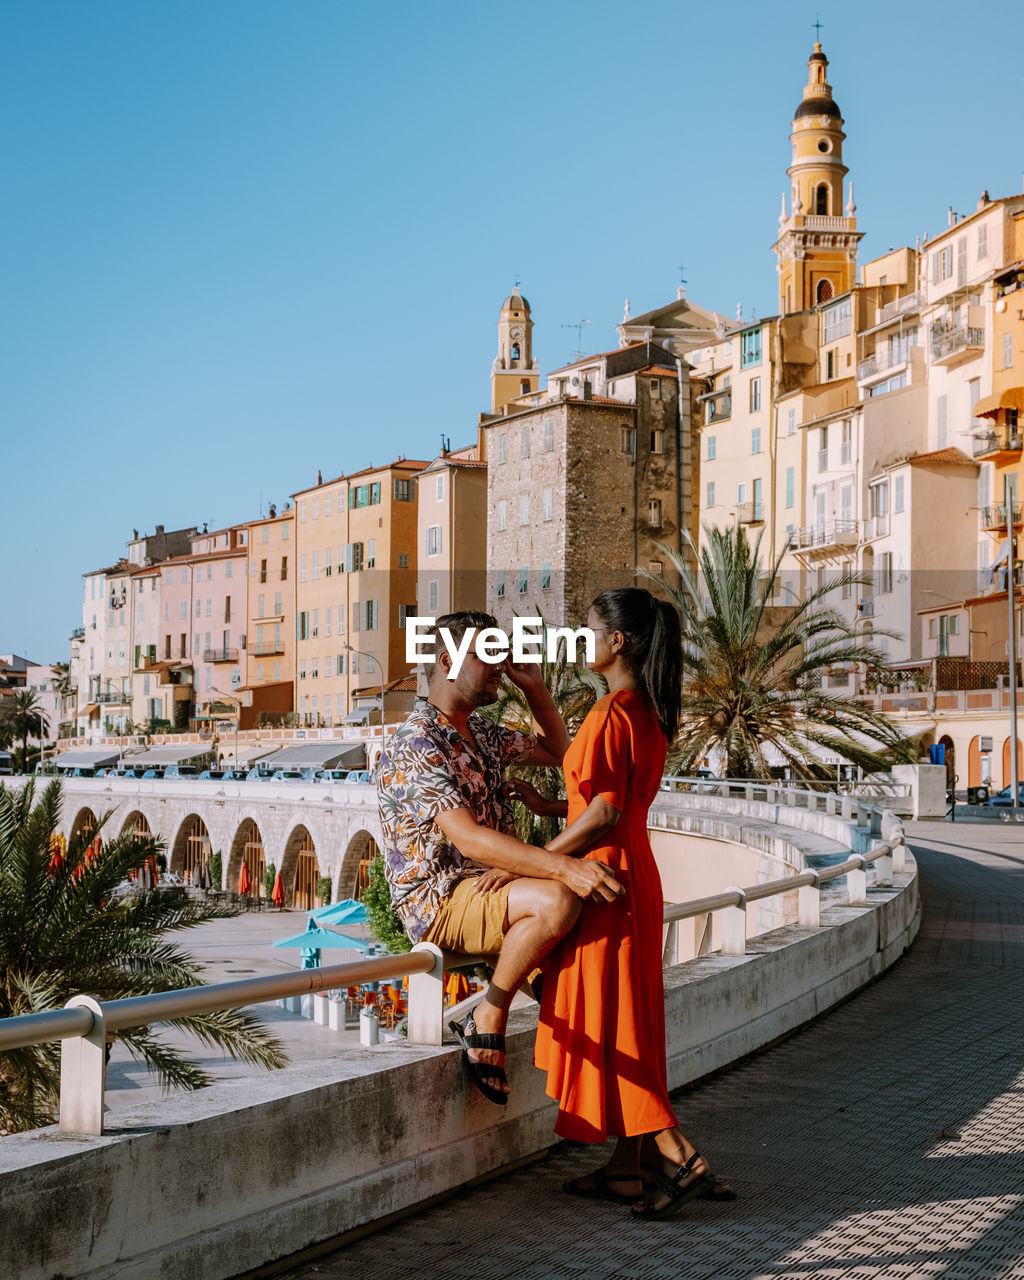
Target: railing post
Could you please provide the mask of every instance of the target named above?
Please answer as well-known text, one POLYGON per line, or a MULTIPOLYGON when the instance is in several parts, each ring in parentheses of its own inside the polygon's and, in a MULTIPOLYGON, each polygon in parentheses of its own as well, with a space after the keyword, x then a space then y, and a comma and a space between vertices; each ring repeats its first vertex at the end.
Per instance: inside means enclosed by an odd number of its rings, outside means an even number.
POLYGON ((893 835, 891 841, 893 857, 893 870, 897 873, 903 873, 906 869, 906 851, 905 838, 901 824, 899 831, 893 835))
POLYGON ((678 921, 670 921, 667 926, 662 961, 663 967, 668 967, 676 964, 678 959, 678 921))
POLYGON ((894 861, 890 845, 889 851, 875 860, 874 864, 876 876, 875 881, 876 886, 883 887, 892 887, 893 880, 894 861))
POLYGON ((817 872, 812 871, 814 878, 813 884, 800 886, 798 890, 798 920, 800 925, 804 927, 816 928, 820 927, 820 878, 817 872))
POLYGON ((882 828, 881 823, 882 815, 878 808, 873 806, 869 812, 869 827, 870 835, 874 837, 881 837, 882 833, 882 828))
POLYGON ((745 955, 746 931, 746 896, 743 890, 736 886, 730 886, 723 892, 737 894, 739 900, 737 905, 723 908, 721 914, 721 955, 745 955))
POLYGON ((847 872, 849 902, 851 906, 867 906, 866 887, 866 865, 862 855, 853 854, 850 860, 858 864, 857 868, 847 872))
POLYGON ((695 919, 695 959, 708 955, 711 951, 713 927, 713 917, 711 912, 695 919))
POLYGON ((106 1059, 105 1028, 102 1007, 93 997, 79 995, 69 1000, 65 1007, 85 1007, 93 1013, 93 1026, 87 1035, 64 1039, 61 1045, 61 1077, 59 1127, 62 1132, 98 1136, 102 1136, 106 1059))
POLYGON ((434 966, 428 971, 409 975, 408 1029, 407 1042, 428 1045, 441 1045, 443 1032, 444 990, 444 958, 441 950, 431 943, 419 942, 412 949, 413 953, 424 951, 434 956, 434 966))

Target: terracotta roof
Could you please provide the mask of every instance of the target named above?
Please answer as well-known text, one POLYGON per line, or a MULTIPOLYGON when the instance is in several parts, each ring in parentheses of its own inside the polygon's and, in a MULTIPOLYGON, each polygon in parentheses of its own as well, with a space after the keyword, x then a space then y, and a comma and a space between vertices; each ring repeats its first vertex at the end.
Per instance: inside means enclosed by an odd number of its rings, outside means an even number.
POLYGON ((317 490, 331 487, 339 483, 368 475, 387 472, 393 470, 421 470, 429 465, 429 461, 403 458, 377 466, 370 466, 352 473, 344 473, 334 478, 294 492, 290 496, 294 497, 314 492, 317 490))
MULTIPOLYGON (((386 692, 415 692, 417 688, 417 675, 413 673, 388 682, 384 687, 386 692)), ((376 694, 379 699, 381 685, 377 683, 376 685, 371 685, 353 690, 353 696, 369 696, 376 694)))
POLYGON ((950 447, 928 453, 915 455, 906 460, 912 465, 924 462, 935 465, 973 465, 972 459, 959 449, 954 447, 950 447))
POLYGON ((99 568, 89 571, 85 571, 81 576, 93 576, 99 574, 107 576, 120 574, 129 572, 134 568, 127 559, 123 558, 114 564, 105 568, 99 568))
POLYGON ((677 378, 677 370, 673 368, 669 368, 662 366, 647 366, 639 370, 635 371, 637 374, 646 376, 655 375, 677 378))
POLYGON ((176 565, 210 561, 216 559, 239 558, 247 558, 250 549, 247 545, 233 548, 220 548, 214 551, 206 552, 193 552, 165 559, 152 568, 159 570, 168 565, 176 565))

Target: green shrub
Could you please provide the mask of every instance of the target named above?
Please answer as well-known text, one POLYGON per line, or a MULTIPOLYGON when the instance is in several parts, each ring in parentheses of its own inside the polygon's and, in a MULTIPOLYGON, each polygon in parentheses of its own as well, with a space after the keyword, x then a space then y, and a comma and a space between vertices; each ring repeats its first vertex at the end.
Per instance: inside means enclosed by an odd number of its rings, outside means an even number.
POLYGON ((223 879, 222 854, 218 850, 212 857, 210 861, 210 875, 213 889, 222 889, 223 879))
POLYGON ((320 876, 317 882, 317 896, 320 898, 323 905, 329 905, 332 900, 332 882, 330 876, 320 876))

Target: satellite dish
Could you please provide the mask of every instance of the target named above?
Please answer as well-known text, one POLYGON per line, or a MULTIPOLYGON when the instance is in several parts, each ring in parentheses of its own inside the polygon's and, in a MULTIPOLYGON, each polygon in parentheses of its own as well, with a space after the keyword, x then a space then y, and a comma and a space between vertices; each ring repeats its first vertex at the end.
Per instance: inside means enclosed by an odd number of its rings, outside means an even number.
POLYGON ((579 376, 573 376, 570 383, 574 386, 579 386, 579 376))

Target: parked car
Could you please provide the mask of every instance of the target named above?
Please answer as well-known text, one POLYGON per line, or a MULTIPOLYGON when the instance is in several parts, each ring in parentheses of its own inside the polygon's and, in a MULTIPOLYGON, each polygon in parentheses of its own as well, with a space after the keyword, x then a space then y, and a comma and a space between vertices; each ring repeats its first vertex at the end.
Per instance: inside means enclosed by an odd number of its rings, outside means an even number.
MULTIPOLYGON (((1012 807, 1012 796, 1011 787, 1008 785, 999 791, 991 794, 986 802, 988 806, 999 807, 1012 807)), ((1018 805, 1024 809, 1024 780, 1018 783, 1018 805)))
POLYGON ((283 781, 313 781, 314 771, 312 768, 282 768, 274 771, 272 775, 272 780, 283 781))
POLYGON ((313 781, 316 783, 321 783, 328 784, 346 781, 349 773, 348 769, 331 769, 324 768, 316 770, 314 774, 313 781))
POLYGON ((371 781, 371 775, 369 770, 350 770, 344 781, 349 784, 359 784, 368 785, 371 781))
POLYGON ((200 771, 196 766, 184 764, 171 764, 166 767, 163 776, 166 779, 198 778, 200 771))
POLYGON ((273 771, 257 766, 253 766, 245 776, 246 780, 251 781, 269 781, 273 775, 273 771))
POLYGON ((160 779, 163 775, 163 770, 158 767, 147 768, 141 775, 142 780, 152 779, 160 779))
MULTIPOLYGON (((96 776, 96 772, 92 767, 84 766, 76 766, 64 770, 64 776, 70 778, 88 778, 96 776)), ((110 770, 108 776, 116 775, 116 770, 110 770)))

